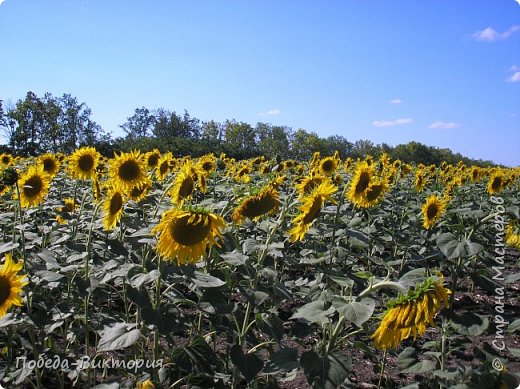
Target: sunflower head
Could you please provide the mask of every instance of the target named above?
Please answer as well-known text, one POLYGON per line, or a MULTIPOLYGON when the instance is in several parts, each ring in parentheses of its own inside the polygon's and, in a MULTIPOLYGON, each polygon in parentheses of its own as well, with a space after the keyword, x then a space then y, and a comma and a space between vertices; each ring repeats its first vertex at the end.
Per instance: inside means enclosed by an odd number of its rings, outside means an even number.
POLYGON ((423 227, 426 229, 430 229, 442 215, 444 213, 446 206, 446 200, 441 198, 436 195, 430 195, 422 207, 422 212, 424 220, 423 223, 423 227))
POLYGON ((156 227, 151 230, 153 234, 160 234, 158 239, 157 250, 160 257, 165 260, 177 260, 178 264, 193 263, 198 262, 205 253, 207 248, 217 244, 217 238, 222 237, 222 229, 227 225, 222 217, 203 209, 193 210, 171 209, 163 214, 160 222, 156 227))
POLYGON ((109 231, 115 228, 120 219, 121 219, 126 198, 124 191, 118 185, 114 185, 109 188, 106 199, 104 201, 103 205, 104 215, 103 220, 103 224, 105 231, 109 231))
POLYGON ((168 153, 164 155, 159 159, 157 168, 156 173, 156 177, 158 181, 162 181, 167 177, 169 172, 171 171, 170 166, 173 160, 173 157, 171 153, 168 153))
POLYGON ((52 177, 56 175, 59 170, 60 165, 60 161, 58 159, 54 154, 49 153, 43 155, 39 157, 39 161, 43 167, 43 170, 52 177))
POLYGON ((333 157, 326 157, 319 162, 319 170, 323 175, 330 176, 335 172, 339 164, 337 159, 333 157))
POLYGON ((520 222, 518 219, 513 221, 509 222, 506 228, 506 244, 517 249, 520 249, 520 222))
POLYGON ((500 169, 492 174, 488 182, 487 189, 488 193, 491 194, 495 194, 499 193, 503 190, 504 186, 505 176, 504 174, 500 169))
POLYGON ((150 151, 145 154, 145 158, 146 164, 149 169, 152 169, 158 166, 159 161, 161 157, 159 150, 155 149, 151 151, 150 151))
POLYGON ((25 280, 25 275, 18 275, 18 272, 22 269, 23 265, 21 262, 15 263, 12 259, 11 254, 6 254, 4 263, 0 270, 0 318, 4 316, 13 305, 20 306, 23 304, 23 300, 21 296, 22 287, 29 283, 25 280))
POLYGON ((293 219, 292 223, 293 227, 288 231, 292 242, 297 241, 301 241, 312 225, 314 221, 318 216, 322 208, 324 201, 328 199, 330 202, 337 203, 331 196, 337 191, 337 187, 333 185, 330 181, 325 181, 313 190, 309 196, 304 197, 302 205, 299 208, 300 213, 293 219))
POLYGON ((357 166, 347 194, 349 201, 358 206, 362 205, 364 201, 364 198, 372 180, 374 174, 374 170, 372 165, 368 165, 367 162, 360 162, 357 166))
POLYGON ((256 221, 266 214, 274 214, 278 209, 279 202, 277 190, 272 185, 268 184, 257 194, 249 197, 242 201, 241 205, 235 209, 232 218, 235 223, 241 223, 247 218, 256 221))
POLYGON ((128 192, 132 190, 135 186, 140 186, 146 182, 147 178, 142 156, 138 150, 126 153, 123 152, 111 160, 110 165, 109 174, 113 184, 118 185, 123 191, 128 192))
POLYGON ((138 203, 144 199, 147 196, 148 192, 152 185, 152 181, 148 176, 147 179, 144 183, 137 185, 132 188, 128 194, 129 198, 138 203))
POLYGON ((372 336, 376 348, 384 350, 391 348, 396 349, 401 341, 406 339, 413 334, 415 340, 417 335, 423 335, 428 325, 432 325, 434 317, 441 309, 449 304, 449 296, 452 292, 443 286, 443 278, 441 274, 440 277, 430 277, 405 295, 399 297, 386 303, 388 308, 380 325, 372 336))
POLYGON ((18 173, 16 169, 12 167, 10 167, 3 170, 1 178, 1 183, 8 187, 13 186, 18 181, 19 177, 18 173))
POLYGON ((71 198, 66 198, 63 203, 64 205, 60 207, 58 211, 58 215, 55 219, 61 224, 66 224, 71 215, 74 211, 76 207, 75 199, 71 198))
POLYGON ((41 165, 37 165, 29 167, 28 171, 19 178, 18 183, 20 202, 21 206, 25 208, 41 204, 49 189, 51 177, 46 173, 45 173, 41 165))
POLYGON ((74 178, 81 179, 89 179, 93 178, 96 174, 96 170, 101 156, 95 148, 91 147, 84 147, 75 151, 68 159, 69 174, 74 178))
POLYGON ((206 177, 216 170, 217 164, 216 157, 212 154, 208 154, 203 156, 198 160, 197 166, 205 173, 206 177))
POLYGON ((3 167, 6 168, 13 164, 14 160, 14 159, 11 154, 5 153, 1 154, 0 155, 0 162, 3 167))

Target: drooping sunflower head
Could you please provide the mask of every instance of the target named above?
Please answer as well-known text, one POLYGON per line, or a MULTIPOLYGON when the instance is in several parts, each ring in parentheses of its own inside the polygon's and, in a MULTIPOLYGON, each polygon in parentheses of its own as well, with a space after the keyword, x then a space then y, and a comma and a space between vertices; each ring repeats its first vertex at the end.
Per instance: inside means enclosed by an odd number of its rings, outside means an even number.
POLYGON ((418 192, 422 192, 424 189, 428 181, 428 178, 425 172, 421 169, 420 169, 416 171, 415 181, 415 185, 418 192))
POLYGON ((488 182, 487 189, 488 193, 491 194, 495 194, 499 193, 503 190, 504 186, 504 180, 505 176, 501 170, 498 170, 492 174, 488 182))
POLYGON ((59 171, 60 163, 57 157, 51 153, 47 153, 39 157, 39 161, 43 167, 43 170, 52 177, 56 175, 59 171))
POLYGON ((142 157, 139 151, 134 151, 126 153, 123 152, 111 160, 109 173, 114 185, 119 185, 123 191, 128 192, 134 187, 144 184, 147 178, 145 168, 142 157))
POLYGON ((323 182, 329 178, 320 175, 316 175, 311 173, 311 175, 305 177, 296 185, 296 189, 301 197, 308 195, 317 187, 323 182))
POLYGON ((177 260, 178 264, 194 263, 198 262, 205 253, 207 248, 210 248, 217 243, 217 238, 222 237, 222 231, 226 224, 223 218, 206 210, 193 210, 171 209, 163 214, 161 221, 157 226, 152 229, 152 234, 160 234, 158 239, 157 250, 160 257, 164 260, 177 260))
POLYGON ((146 166, 150 169, 152 169, 158 166, 159 161, 161 157, 159 150, 155 149, 154 150, 147 152, 145 155, 146 166))
POLYGON ((427 326, 433 324, 433 320, 438 311, 449 304, 449 296, 452 292, 443 286, 443 278, 442 275, 438 277, 430 277, 408 293, 388 302, 387 305, 388 308, 380 325, 371 337, 374 342, 374 346, 379 349, 384 350, 391 348, 396 349, 401 341, 405 340, 413 334, 415 340, 418 335, 423 335, 426 330, 427 326))
POLYGON ((273 186, 268 184, 257 194, 250 196, 244 200, 242 202, 235 210, 232 215, 232 218, 235 223, 241 223, 247 218, 256 221, 266 214, 274 214, 278 209, 279 202, 278 195, 278 191, 273 186))
POLYGON ((124 205, 126 200, 124 191, 119 186, 115 185, 109 188, 106 199, 104 200, 103 205, 104 215, 103 220, 103 224, 105 231, 109 231, 115 228, 122 216, 123 212, 124 205))
POLYGON ((42 165, 37 165, 35 166, 31 166, 26 173, 21 176, 18 181, 18 186, 20 194, 20 202, 22 207, 25 208, 41 204, 49 189, 51 178, 43 169, 42 165))
POLYGON ((446 205, 445 199, 440 198, 436 195, 430 195, 422 207, 422 212, 424 221, 423 222, 423 227, 426 229, 430 229, 442 215, 445 211, 446 205))
POLYGON ((336 170, 339 164, 337 159, 333 157, 326 157, 321 160, 319 164, 319 172, 326 176, 331 176, 336 170))
POLYGON ((82 179, 89 179, 93 178, 96 174, 96 170, 100 159, 100 154, 95 148, 91 147, 83 147, 76 150, 73 154, 69 156, 68 161, 69 173, 73 178, 82 179))
POLYGON ((15 263, 12 258, 11 254, 6 254, 4 263, 0 270, 0 318, 4 316, 13 305, 18 306, 23 305, 23 300, 21 296, 22 287, 28 284, 23 274, 18 275, 18 272, 22 269, 23 265, 21 262, 15 263))

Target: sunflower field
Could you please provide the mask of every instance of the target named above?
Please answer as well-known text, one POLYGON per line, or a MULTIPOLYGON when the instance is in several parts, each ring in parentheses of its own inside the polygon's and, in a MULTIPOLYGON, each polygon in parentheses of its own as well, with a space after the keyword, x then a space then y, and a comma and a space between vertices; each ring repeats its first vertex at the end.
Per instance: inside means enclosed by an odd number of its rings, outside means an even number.
POLYGON ((0 386, 14 388, 350 388, 516 388, 520 383, 520 168, 490 168, 442 163, 439 167, 407 164, 384 155, 355 160, 315 154, 308 161, 255 159, 239 160, 221 156, 181 157, 155 150, 123 152, 107 160, 93 147, 83 147, 68 155, 47 154, 27 159, 0 154, 0 261, 0 386))

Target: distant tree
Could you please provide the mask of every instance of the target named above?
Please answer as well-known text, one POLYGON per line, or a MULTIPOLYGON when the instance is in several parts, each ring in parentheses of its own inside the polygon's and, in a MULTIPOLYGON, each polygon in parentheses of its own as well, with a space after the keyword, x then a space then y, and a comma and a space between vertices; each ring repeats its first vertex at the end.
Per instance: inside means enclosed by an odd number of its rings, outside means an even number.
POLYGON ((378 154, 378 149, 371 140, 357 140, 353 145, 351 154, 352 158, 356 159, 357 158, 364 158, 369 155, 370 155, 374 156, 378 154))
POLYGON ((243 122, 236 122, 235 120, 229 121, 229 120, 225 122, 225 137, 226 149, 230 155, 242 158, 250 157, 258 154, 255 131, 250 124, 243 122))
POLYGON ((342 160, 351 155, 353 147, 353 143, 349 142, 347 139, 342 136, 337 135, 333 135, 325 139, 325 143, 326 155, 333 155, 337 150, 342 160))
POLYGON ((276 156, 283 156, 289 154, 290 146, 291 128, 283 126, 273 126, 263 123, 258 123, 255 129, 258 139, 258 147, 259 153, 267 157, 272 158, 276 156))
POLYGON ((14 152, 21 155, 35 155, 45 152, 60 152, 69 153, 81 145, 93 145, 100 140, 106 140, 108 135, 103 132, 102 128, 91 119, 92 111, 85 103, 78 103, 77 99, 68 94, 64 94, 61 98, 57 98, 48 93, 41 98, 32 92, 28 92, 24 100, 19 100, 14 107, 7 112, 9 144, 14 152))
POLYGON ((127 118, 127 120, 124 124, 120 126, 126 133, 126 138, 133 140, 148 137, 152 135, 153 130, 156 123, 156 118, 145 106, 140 108, 136 108, 133 115, 127 118))
POLYGON ((312 132, 308 132, 303 129, 298 129, 293 135, 291 141, 291 158, 302 160, 307 160, 311 157, 314 152, 319 152, 323 154, 327 153, 326 143, 324 139, 319 137, 316 133, 312 132))

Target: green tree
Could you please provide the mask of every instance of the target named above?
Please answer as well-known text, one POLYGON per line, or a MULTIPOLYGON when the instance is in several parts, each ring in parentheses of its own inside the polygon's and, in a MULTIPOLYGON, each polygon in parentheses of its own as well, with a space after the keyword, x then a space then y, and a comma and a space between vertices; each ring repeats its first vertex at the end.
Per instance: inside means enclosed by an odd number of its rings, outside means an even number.
POLYGON ((123 125, 119 126, 125 131, 127 139, 134 140, 151 136, 156 122, 156 118, 145 106, 140 108, 136 108, 133 115, 127 118, 127 120, 123 125))

